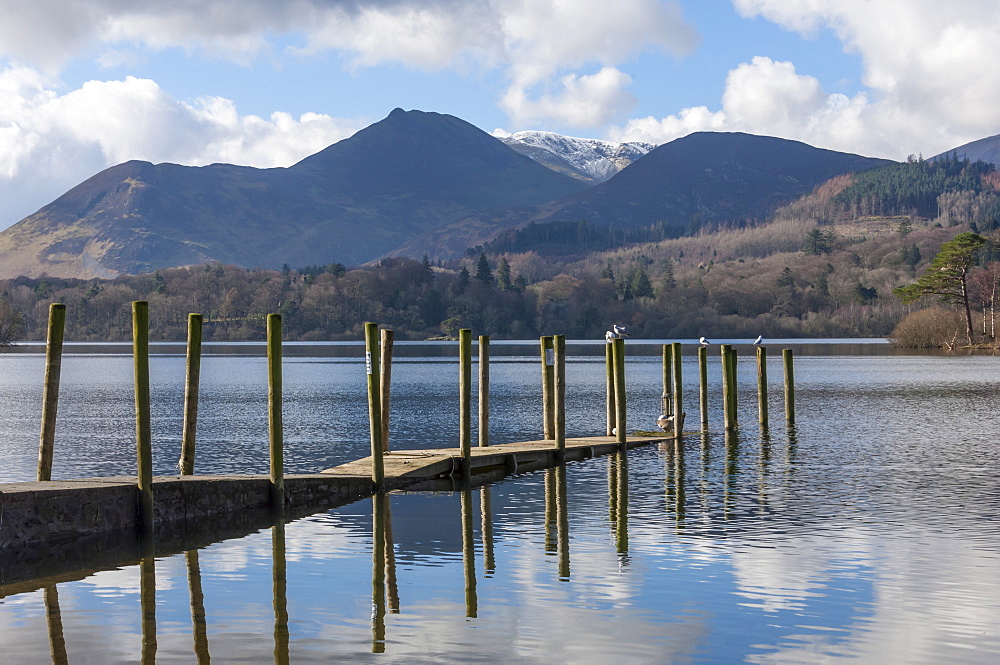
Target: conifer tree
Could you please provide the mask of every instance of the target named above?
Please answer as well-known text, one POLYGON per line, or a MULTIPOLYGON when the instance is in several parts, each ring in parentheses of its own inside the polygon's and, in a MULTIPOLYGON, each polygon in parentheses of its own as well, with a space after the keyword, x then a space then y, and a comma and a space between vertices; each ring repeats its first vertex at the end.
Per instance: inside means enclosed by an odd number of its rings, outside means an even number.
POLYGON ((943 245, 925 272, 915 283, 894 289, 894 293, 907 305, 928 296, 936 296, 948 304, 959 306, 964 310, 968 345, 972 344, 973 330, 967 277, 979 251, 987 242, 985 238, 972 232, 962 232, 943 245))

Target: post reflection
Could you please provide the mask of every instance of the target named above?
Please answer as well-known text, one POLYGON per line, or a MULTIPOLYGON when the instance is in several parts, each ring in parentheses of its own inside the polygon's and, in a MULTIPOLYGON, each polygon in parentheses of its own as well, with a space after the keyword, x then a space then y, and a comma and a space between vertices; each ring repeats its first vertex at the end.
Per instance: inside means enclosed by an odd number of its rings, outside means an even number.
POLYGON ((157 649, 155 599, 155 560, 151 555, 140 559, 140 593, 142 642, 141 661, 142 665, 153 665, 157 649))
POLYGON ((56 584, 44 587, 44 600, 49 639, 51 657, 53 665, 65 665, 69 663, 66 647, 56 584))
POLYGON ((386 533, 385 524, 386 508, 388 500, 385 493, 379 492, 372 496, 373 531, 372 538, 373 559, 372 564, 372 653, 384 653, 386 632, 385 623, 385 617, 387 608, 385 575, 386 567, 386 533))
POLYGON ((567 487, 566 468, 564 464, 555 468, 555 482, 557 525, 557 550, 559 566, 559 576, 561 580, 566 581, 570 578, 569 534, 567 487))
POLYGON ((207 627, 198 551, 189 549, 185 554, 188 579, 195 654, 199 665, 209 663, 210 659, 207 634, 207 627))
POLYGON ((475 544, 473 530, 472 505, 472 490, 467 484, 461 492, 461 510, 464 572, 465 580, 466 616, 472 618, 476 618, 478 613, 475 568, 475 544))
POLYGON ((272 528, 272 565, 274 624, 274 661, 276 665, 289 665, 289 636, 287 606, 287 582, 285 528, 284 520, 280 517, 272 528))
POLYGON ((738 490, 736 485, 738 472, 739 442, 738 430, 725 431, 725 452, 723 506, 723 517, 727 520, 730 516, 731 503, 738 490))
POLYGON ((394 542, 392 530, 391 507, 391 496, 386 493, 385 500, 384 516, 385 524, 384 528, 385 568, 385 575, 387 591, 388 609, 390 613, 399 614, 400 608, 396 571, 394 542))
POLYGON ((666 502, 668 509, 674 512, 678 529, 682 528, 685 514, 685 468, 684 449, 682 441, 678 439, 664 442, 662 450, 665 454, 666 480, 666 502))
POLYGON ((557 551, 556 532, 556 516, 557 510, 556 505, 555 486, 556 482, 555 477, 555 468, 545 469, 544 482, 545 506, 545 526, 544 530, 545 538, 545 553, 552 554, 557 551))
POLYGON ((609 497, 611 497, 611 512, 614 522, 616 550, 619 556, 619 565, 627 565, 628 561, 628 461, 626 452, 616 452, 609 456, 609 497), (610 471, 613 466, 615 471, 610 471))
POLYGON ((484 577, 490 577, 495 573, 496 567, 495 561, 490 487, 484 485, 480 489, 481 529, 481 534, 483 542, 484 568, 484 577))

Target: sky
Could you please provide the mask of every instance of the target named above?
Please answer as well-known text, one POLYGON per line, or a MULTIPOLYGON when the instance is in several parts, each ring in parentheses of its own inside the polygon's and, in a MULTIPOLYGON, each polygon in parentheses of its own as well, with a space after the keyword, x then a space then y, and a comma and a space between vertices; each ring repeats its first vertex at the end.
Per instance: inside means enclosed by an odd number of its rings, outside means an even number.
POLYGON ((222 162, 261 167, 287 166, 381 119, 396 107, 452 114, 492 134, 535 129, 581 137, 665 143, 695 131, 740 131, 804 141, 817 147, 901 160, 911 155, 931 156, 971 141, 1000 133, 1000 2, 989 0, 354 0, 0 0, 0 213, 0 229, 10 226, 100 170, 131 159, 194 165, 222 162))

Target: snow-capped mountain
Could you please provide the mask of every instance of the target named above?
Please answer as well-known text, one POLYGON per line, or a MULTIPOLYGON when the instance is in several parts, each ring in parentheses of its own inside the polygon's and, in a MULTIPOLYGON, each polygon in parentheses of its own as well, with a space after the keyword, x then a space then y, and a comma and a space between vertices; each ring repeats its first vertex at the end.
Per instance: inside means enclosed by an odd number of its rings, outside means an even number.
POLYGON ((637 142, 619 143, 594 139, 569 137, 546 131, 524 131, 497 137, 513 149, 554 170, 590 183, 598 183, 606 181, 624 168, 656 147, 652 144, 637 142))

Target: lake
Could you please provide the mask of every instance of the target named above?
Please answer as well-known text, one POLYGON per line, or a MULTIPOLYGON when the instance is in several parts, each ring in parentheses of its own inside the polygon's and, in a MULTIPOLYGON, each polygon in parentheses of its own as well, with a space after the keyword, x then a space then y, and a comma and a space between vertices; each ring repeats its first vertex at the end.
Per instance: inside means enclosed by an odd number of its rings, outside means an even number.
MULTIPOLYGON (((1000 360, 990 355, 908 354, 874 341, 769 341, 771 427, 763 433, 757 423, 756 378, 750 346, 740 345, 740 430, 727 438, 723 432, 718 346, 709 348, 710 426, 698 434, 696 344, 686 344, 683 366, 689 434, 680 445, 662 444, 519 475, 459 492, 404 492, 364 500, 172 556, 0 589, 0 660, 21 663, 243 662, 536 663, 812 663, 817 662, 994 663, 1000 656, 1000 493, 996 406, 1000 401, 1000 360), (785 426, 782 407, 780 348, 796 348, 797 425, 785 426)), ((363 349, 357 344, 285 344, 285 472, 311 472, 367 455, 368 442, 363 349)), ((68 345, 64 366, 53 478, 134 474, 134 423, 129 345, 68 345)), ((267 473, 266 361, 261 343, 205 345, 196 473, 267 473)), ((391 444, 397 449, 455 446, 458 440, 457 350, 448 343, 396 343, 391 444)), ((31 480, 35 476, 44 348, 27 345, 0 355, 0 482, 31 480)), ((537 342, 493 343, 491 437, 495 443, 538 438, 541 418, 537 342)), ((161 344, 151 361, 155 474, 176 474, 184 364, 182 345, 161 344)), ((604 428, 603 343, 569 343, 567 435, 600 434, 604 428)), ((630 429, 651 429, 659 412, 661 371, 658 342, 631 340, 627 368, 630 429)))

